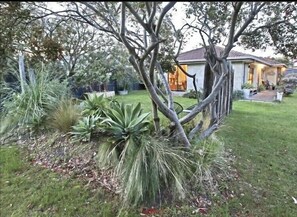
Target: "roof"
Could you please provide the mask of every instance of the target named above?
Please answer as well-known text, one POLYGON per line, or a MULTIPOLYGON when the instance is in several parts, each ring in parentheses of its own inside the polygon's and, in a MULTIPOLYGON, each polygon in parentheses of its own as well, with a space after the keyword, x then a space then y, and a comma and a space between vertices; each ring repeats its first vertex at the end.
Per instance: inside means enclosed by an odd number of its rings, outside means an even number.
MULTIPOLYGON (((230 60, 240 60, 244 61, 253 60, 263 63, 270 66, 287 66, 284 64, 276 61, 269 58, 265 58, 252 55, 232 50, 231 50, 227 59, 230 60)), ((205 49, 206 48, 202 47, 200 48, 191 50, 180 54, 177 59, 178 60, 180 64, 187 63, 205 62, 204 53, 205 53, 205 49)), ((219 54, 225 49, 219 46, 215 46, 215 47, 217 54, 219 54)))

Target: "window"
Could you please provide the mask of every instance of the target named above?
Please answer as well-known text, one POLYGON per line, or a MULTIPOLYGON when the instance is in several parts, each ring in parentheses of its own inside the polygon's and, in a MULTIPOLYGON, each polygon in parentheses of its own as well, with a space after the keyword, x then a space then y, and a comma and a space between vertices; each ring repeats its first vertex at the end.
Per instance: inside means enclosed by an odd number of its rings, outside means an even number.
POLYGON ((248 83, 253 84, 254 78, 254 68, 250 68, 249 70, 248 77, 248 83))

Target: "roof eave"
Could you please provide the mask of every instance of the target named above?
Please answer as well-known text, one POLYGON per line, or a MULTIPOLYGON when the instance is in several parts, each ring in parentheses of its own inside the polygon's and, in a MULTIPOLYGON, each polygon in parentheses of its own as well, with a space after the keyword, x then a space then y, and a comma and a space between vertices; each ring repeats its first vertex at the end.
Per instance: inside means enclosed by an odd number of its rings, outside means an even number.
MULTIPOLYGON (((288 67, 284 64, 272 64, 258 58, 254 57, 243 56, 241 57, 228 57, 227 59, 231 61, 233 60, 234 61, 238 60, 238 61, 242 60, 243 61, 249 61, 247 62, 255 61, 255 60, 259 62, 264 63, 266 65, 273 67, 281 66, 288 67)), ((179 61, 180 64, 184 64, 188 63, 192 64, 197 63, 201 63, 207 61, 204 59, 190 59, 188 60, 183 60, 179 61)))

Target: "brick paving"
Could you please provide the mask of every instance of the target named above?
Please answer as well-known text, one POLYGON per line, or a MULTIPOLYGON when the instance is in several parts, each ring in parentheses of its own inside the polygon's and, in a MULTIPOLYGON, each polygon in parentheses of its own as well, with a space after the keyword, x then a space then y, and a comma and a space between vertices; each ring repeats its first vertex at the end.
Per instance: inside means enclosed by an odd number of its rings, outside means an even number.
POLYGON ((265 91, 258 92, 258 93, 254 95, 249 97, 250 98, 246 100, 249 100, 254 101, 271 102, 275 101, 277 92, 275 91, 277 90, 263 90, 265 91))
MULTIPOLYGON (((250 101, 269 102, 274 102, 276 99, 276 90, 263 90, 265 91, 258 92, 258 93, 254 95, 249 97, 249 99, 244 99, 250 101)), ((181 91, 172 91, 174 97, 175 96, 181 96, 187 92, 181 91)))

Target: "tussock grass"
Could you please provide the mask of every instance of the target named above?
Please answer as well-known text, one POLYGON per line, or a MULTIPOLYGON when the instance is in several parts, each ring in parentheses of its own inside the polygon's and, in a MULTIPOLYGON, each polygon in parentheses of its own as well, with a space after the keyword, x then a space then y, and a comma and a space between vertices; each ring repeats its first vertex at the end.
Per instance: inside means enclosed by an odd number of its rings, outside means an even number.
POLYGON ((48 121, 49 125, 53 128, 59 130, 60 132, 67 133, 71 131, 73 126, 76 124, 81 116, 81 109, 70 99, 64 99, 59 102, 59 104, 54 108, 52 108, 52 111, 49 116, 48 121))
POLYGON ((130 139, 126 142, 121 154, 120 159, 115 151, 115 147, 110 144, 106 143, 99 147, 98 158, 99 167, 106 168, 111 167, 115 170, 115 175, 121 183, 121 194, 124 206, 135 206, 140 204, 144 204, 148 205, 162 203, 164 190, 170 192, 171 196, 177 196, 184 197, 186 192, 183 186, 187 176, 191 175, 190 166, 191 162, 188 158, 188 153, 181 148, 170 146, 169 141, 168 141, 146 136, 144 136, 137 139, 137 141, 130 139))
POLYGON ((200 141, 192 146, 192 150, 194 166, 194 176, 193 176, 196 181, 196 183, 207 190, 213 191, 218 180, 214 180, 217 173, 223 174, 227 176, 228 175, 228 171, 227 167, 229 162, 225 155, 225 144, 219 139, 215 135, 211 135, 210 137, 204 140, 200 141))
POLYGON ((2 106, 3 111, 1 115, 3 120, 4 125, 2 125, 0 133, 4 134, 18 127, 28 128, 32 131, 38 131, 44 126, 47 115, 49 110, 52 106, 57 104, 63 97, 69 94, 67 84, 66 82, 61 82, 57 76, 51 70, 48 66, 43 65, 36 70, 36 78, 35 82, 29 82, 25 84, 23 94, 16 89, 10 88, 6 88, 5 93, 1 93, 6 96, 2 101, 2 106))

